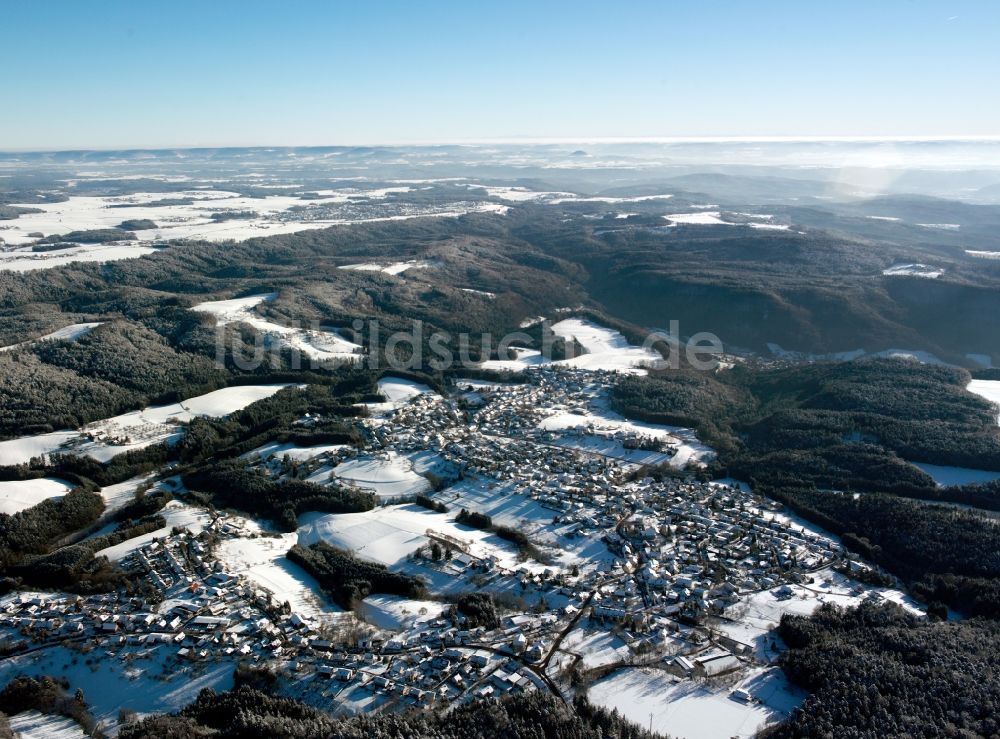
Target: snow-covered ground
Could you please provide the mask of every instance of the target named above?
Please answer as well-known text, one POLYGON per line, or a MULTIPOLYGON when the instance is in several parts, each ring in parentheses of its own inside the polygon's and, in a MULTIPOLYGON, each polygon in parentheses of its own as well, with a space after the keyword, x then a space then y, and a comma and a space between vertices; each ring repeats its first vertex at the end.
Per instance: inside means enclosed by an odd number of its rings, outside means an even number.
POLYGON ((546 363, 546 359, 542 356, 540 351, 517 347, 511 347, 516 358, 505 360, 488 360, 481 363, 481 368, 489 370, 519 372, 529 367, 536 366, 546 363))
POLYGON ((166 406, 151 407, 92 423, 77 431, 62 431, 0 442, 0 465, 13 465, 27 463, 32 457, 67 452, 89 456, 97 461, 105 462, 122 453, 178 438, 183 433, 178 423, 189 422, 196 417, 222 417, 272 395, 289 386, 285 384, 234 386, 166 406))
POLYGON ((912 464, 920 469, 934 479, 938 486, 950 486, 985 483, 1000 479, 1000 472, 956 467, 935 465, 924 463, 912 462, 912 464))
POLYGON ((304 546, 323 541, 335 547, 352 551, 358 556, 396 569, 405 568, 409 556, 418 548, 429 544, 428 532, 432 531, 460 540, 471 554, 482 557, 495 555, 504 567, 525 566, 518 562, 518 553, 514 546, 491 533, 456 524, 453 515, 434 512, 414 504, 380 507, 364 513, 334 514, 307 513, 300 517, 298 543, 304 546))
POLYGON ((189 505, 177 500, 172 500, 159 512, 166 519, 166 525, 162 528, 128 540, 114 546, 96 552, 94 556, 106 556, 113 562, 121 559, 150 542, 155 538, 161 538, 167 535, 174 527, 185 528, 196 534, 204 530, 210 519, 208 512, 201 508, 189 505))
POLYGON ((376 457, 368 456, 361 456, 345 461, 333 469, 333 477, 355 487, 373 491, 380 499, 395 498, 423 493, 429 491, 431 487, 429 482, 415 471, 413 463, 409 459, 394 452, 390 452, 376 457))
POLYGON ((19 438, 0 442, 0 466, 16 465, 28 463, 32 458, 47 455, 59 451, 64 445, 73 440, 79 440, 80 436, 79 431, 62 431, 19 438))
POLYGON ((468 184, 467 187, 471 190, 485 190, 488 196, 512 202, 548 201, 553 202, 563 202, 563 200, 553 200, 559 198, 571 200, 577 198, 573 193, 552 191, 534 191, 524 187, 516 186, 489 186, 477 184, 468 184))
MULTIPOLYGON (((775 630, 784 614, 809 616, 822 604, 829 603, 843 607, 858 606, 867 597, 894 602, 918 616, 924 612, 915 600, 897 589, 862 586, 830 568, 823 568, 812 575, 813 583, 789 586, 788 590, 778 587, 750 594, 741 599, 740 603, 727 611, 727 619, 718 619, 711 627, 735 640, 753 646, 757 657, 766 661, 774 659, 780 651, 773 646, 778 637, 775 630)), ((822 532, 818 527, 806 524, 805 528, 814 532, 822 532)), ((781 518, 791 523, 798 523, 801 519, 781 518)))
POLYGON ((592 703, 617 710, 623 717, 644 727, 681 739, 729 739, 733 737, 750 737, 767 724, 782 720, 804 700, 805 693, 790 685, 779 668, 756 670, 746 679, 732 688, 679 680, 665 672, 647 668, 625 668, 594 684, 588 694, 592 703), (747 703, 730 696, 735 687, 744 689, 754 697, 754 703, 747 703))
POLYGON ((359 271, 374 271, 381 272, 392 275, 398 275, 410 269, 425 269, 434 265, 428 261, 409 260, 409 261, 384 264, 376 263, 360 263, 341 266, 339 269, 359 271))
POLYGON ((105 503, 105 515, 122 508, 135 500, 135 494, 138 488, 153 477, 154 473, 136 477, 121 483, 104 487, 99 491, 105 503))
POLYGON ((455 202, 445 207, 409 208, 399 215, 353 216, 332 216, 315 210, 330 205, 381 201, 390 192, 408 192, 408 186, 371 190, 322 190, 318 199, 301 199, 298 195, 276 194, 260 198, 243 197, 234 192, 199 189, 173 192, 139 193, 118 197, 72 196, 66 202, 29 205, 43 212, 25 214, 0 226, 0 236, 8 245, 25 248, 0 253, 0 270, 26 271, 49 268, 79 261, 105 262, 142 256, 156 251, 150 243, 178 239, 196 239, 212 241, 240 241, 255 237, 284 234, 336 225, 430 217, 456 217, 475 212, 505 214, 507 206, 485 202, 455 202), (38 238, 30 234, 61 235, 76 231, 117 228, 124 220, 153 220, 156 228, 134 231, 136 240, 109 245, 77 245, 68 249, 35 253, 29 247, 38 238), (173 205, 153 204, 166 199, 191 199, 193 203, 173 205), (237 214, 253 213, 253 217, 213 218, 214 214, 237 214))
POLYGON ((306 358, 322 363, 332 363, 355 362, 360 360, 362 347, 344 338, 332 330, 317 326, 309 328, 281 325, 260 317, 254 308, 277 297, 272 293, 228 300, 204 302, 192 307, 193 311, 207 313, 214 316, 218 325, 241 323, 249 325, 262 333, 268 340, 276 342, 306 358))
POLYGON ((398 404, 405 404, 417 396, 434 392, 429 386, 414 381, 395 377, 384 377, 377 382, 378 391, 385 397, 389 403, 398 404))
POLYGON ((65 481, 48 478, 41 478, 32 480, 16 481, 0 481, 0 513, 13 514, 36 505, 44 500, 62 497, 72 489, 71 485, 65 481))
POLYGON ((556 322, 552 327, 553 333, 567 340, 574 338, 587 350, 586 354, 559 362, 558 364, 592 370, 613 370, 628 371, 663 360, 660 354, 651 348, 632 346, 620 332, 583 319, 571 318, 556 322))
POLYGON ((243 455, 244 459, 255 457, 265 461, 273 458, 281 459, 287 456, 293 461, 304 462, 326 454, 332 454, 350 447, 349 445, 339 444, 324 444, 306 447, 301 447, 291 443, 271 442, 243 455))
POLYGON ((54 714, 42 714, 34 709, 10 717, 10 727, 19 739, 84 739, 87 735, 78 723, 69 718, 54 714))
POLYGON ((84 323, 74 324, 67 326, 35 339, 4 347, 0 347, 0 352, 9 351, 21 347, 30 345, 37 342, 48 341, 73 341, 85 335, 103 323, 101 322, 84 323))
POLYGON ((690 225, 733 225, 720 219, 721 211, 700 211, 702 212, 672 214, 663 217, 673 225, 679 224, 690 225))
POLYGON ((380 379, 377 383, 378 392, 385 397, 385 401, 364 404, 368 411, 375 416, 383 415, 404 406, 414 398, 420 395, 436 392, 426 385, 415 381, 396 377, 388 376, 380 379))
MULTIPOLYGON (((586 413, 572 412, 560 412, 543 419, 539 424, 539 428, 548 431, 572 430, 605 439, 618 432, 651 438, 674 446, 679 450, 670 460, 671 466, 682 467, 690 463, 703 463, 709 461, 714 455, 714 451, 708 446, 699 441, 691 429, 628 420, 608 408, 602 403, 598 403, 586 413)), ((612 455, 625 460, 628 454, 612 455)))
MULTIPOLYGON (((207 687, 220 691, 232 689, 236 660, 221 659, 211 664, 186 666, 175 663, 167 664, 165 651, 159 649, 153 657, 126 662, 111 659, 85 660, 76 650, 57 646, 0 661, 0 684, 6 684, 16 675, 49 676, 67 679, 71 692, 78 688, 83 690, 90 711, 96 720, 109 727, 117 726, 119 709, 124 708, 143 714, 175 712, 194 701, 201 690, 207 687)), ((49 739, 50 735, 44 731, 50 724, 43 724, 37 739, 49 739)), ((66 734, 67 739, 79 739, 80 733, 66 734)))
POLYGON ((582 628, 578 625, 563 641, 560 646, 560 651, 580 656, 584 668, 589 669, 627 660, 632 656, 631 651, 626 643, 617 635, 605 629, 591 630, 582 628))
MULTIPOLYGON (((553 364, 593 370, 604 370, 634 373, 644 373, 643 367, 662 361, 662 356, 653 349, 633 345, 619 332, 584 319, 570 318, 559 321, 551 326, 553 333, 567 340, 575 338, 587 351, 579 356, 555 362, 553 364)), ((507 360, 488 360, 481 365, 484 369, 518 371, 530 367, 548 363, 538 350, 514 348, 517 359, 507 360)))
POLYGON ((941 268, 937 268, 923 264, 911 263, 895 264, 884 270, 882 274, 886 276, 913 276, 931 279, 937 279, 943 274, 945 270, 941 268))
POLYGON ((28 234, 40 232, 47 236, 64 234, 74 231, 117 228, 124 220, 152 220, 157 228, 134 231, 137 240, 144 242, 189 238, 217 241, 287 233, 348 221, 289 217, 289 210, 342 203, 383 200, 389 192, 406 192, 408 186, 375 190, 328 190, 319 192, 320 198, 304 200, 297 195, 275 194, 260 198, 244 197, 229 191, 199 189, 173 192, 141 193, 118 197, 74 196, 64 202, 29 205, 43 212, 22 215, 8 223, 0 234, 9 245, 29 244, 36 239, 28 234), (253 218, 215 219, 214 214, 236 214, 255 213, 253 218), (166 199, 191 199, 192 204, 162 205, 153 204, 166 199))
MULTIPOLYGON (((1000 380, 972 380, 967 387, 967 390, 980 396, 1000 407, 1000 380)), ((998 424, 1000 424, 1000 415, 998 415, 998 424)))
POLYGON ((579 202, 584 203, 590 202, 612 204, 635 203, 639 202, 657 200, 667 200, 673 198, 673 194, 655 194, 657 195, 635 196, 624 196, 620 197, 608 196, 575 196, 558 198, 548 201, 554 204, 559 204, 579 202))
POLYGON ((319 621, 329 621, 337 618, 343 611, 325 596, 316 580, 296 564, 287 559, 286 554, 297 541, 297 533, 278 534, 266 531, 261 525, 251 520, 239 518, 246 536, 223 539, 216 549, 216 555, 229 572, 241 574, 271 593, 278 603, 289 602, 292 611, 302 617, 319 621))
POLYGON ((141 257, 158 252, 157 248, 137 243, 124 243, 120 244, 96 244, 80 245, 54 251, 36 253, 26 250, 0 252, 0 271, 25 272, 58 267, 77 262, 81 263, 94 262, 103 263, 141 257))
POLYGON ((436 601, 413 600, 393 595, 375 594, 367 597, 361 602, 361 614, 365 621, 379 628, 395 631, 409 630, 419 624, 437 619, 448 606, 436 601))
POLYGON ((668 221, 668 226, 685 225, 712 225, 735 226, 748 226, 755 229, 784 231, 790 228, 787 224, 773 223, 773 216, 767 214, 737 213, 727 214, 731 217, 735 216, 741 220, 723 220, 721 211, 715 210, 701 210, 697 212, 672 214, 662 217, 668 221))

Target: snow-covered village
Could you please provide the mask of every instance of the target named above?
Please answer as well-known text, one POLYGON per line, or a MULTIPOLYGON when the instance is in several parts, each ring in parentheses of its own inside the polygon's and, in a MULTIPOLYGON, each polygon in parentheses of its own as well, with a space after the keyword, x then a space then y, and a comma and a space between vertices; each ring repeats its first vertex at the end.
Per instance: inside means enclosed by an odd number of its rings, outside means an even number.
MULTIPOLYGON (((340 714, 456 704, 476 698, 539 690, 567 699, 578 693, 652 729, 719 737, 748 736, 789 714, 805 698, 776 665, 784 647, 775 629, 783 613, 809 614, 822 602, 848 605, 889 599, 921 613, 902 591, 863 584, 871 570, 834 539, 733 479, 707 480, 699 473, 714 452, 687 429, 628 421, 610 409, 608 393, 622 372, 642 372, 643 354, 612 330, 581 322, 574 333, 592 332, 586 368, 575 362, 525 363, 499 380, 456 378, 443 394, 412 380, 387 375, 377 383, 382 401, 368 403, 356 424, 363 446, 268 444, 243 456, 269 478, 351 486, 377 496, 377 507, 360 513, 300 514, 296 532, 284 533, 232 511, 201 509, 178 477, 161 475, 153 486, 174 496, 163 512, 168 525, 97 552, 153 586, 153 596, 122 592, 89 596, 20 592, 0 600, 1 672, 62 675, 85 692, 94 714, 109 731, 131 716, 178 709, 205 687, 228 688, 236 669, 264 674, 304 701, 340 714), (418 585, 419 598, 377 591, 349 603, 335 602, 290 550, 320 543, 418 585)), ((309 414, 295 423, 306 430, 324 421, 309 414)), ((151 477, 120 485, 123 497, 151 477)))

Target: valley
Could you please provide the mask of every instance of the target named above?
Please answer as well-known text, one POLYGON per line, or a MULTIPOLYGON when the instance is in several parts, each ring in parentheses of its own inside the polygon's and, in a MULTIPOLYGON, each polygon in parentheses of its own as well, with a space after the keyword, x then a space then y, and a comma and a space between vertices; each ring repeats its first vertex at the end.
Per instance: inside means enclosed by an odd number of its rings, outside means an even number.
POLYGON ((991 321, 1000 275, 977 253, 995 249, 1000 205, 903 194, 872 196, 810 188, 784 171, 698 178, 658 161, 641 175, 571 158, 524 163, 527 149, 427 151, 394 150, 372 173, 370 154, 338 149, 339 165, 271 149, 176 162, 166 153, 82 163, 0 155, 10 207, 27 210, 0 225, 0 531, 3 550, 0 610, 0 685, 53 678, 67 695, 84 691, 76 714, 17 712, 22 733, 60 718, 106 735, 140 736, 204 708, 203 718, 244 700, 313 721, 421 720, 535 701, 599 724, 605 708, 654 733, 710 739, 786 732, 831 691, 796 672, 800 660, 831 660, 820 632, 845 628, 869 650, 871 634, 828 616, 834 612, 913 626, 923 639, 948 628, 961 654, 1000 613, 1000 566, 984 553, 1000 550, 999 336, 991 321))

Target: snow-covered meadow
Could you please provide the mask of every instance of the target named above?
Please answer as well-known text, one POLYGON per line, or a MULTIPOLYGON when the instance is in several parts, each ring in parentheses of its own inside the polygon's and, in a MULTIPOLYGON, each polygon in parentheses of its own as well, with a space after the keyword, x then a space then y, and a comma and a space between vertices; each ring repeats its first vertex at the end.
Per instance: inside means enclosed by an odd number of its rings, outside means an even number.
POLYGON ((21 272, 60 266, 74 262, 105 262, 137 257, 155 253, 154 245, 177 239, 192 239, 220 242, 291 233, 340 225, 430 217, 457 217, 470 213, 505 213, 508 207, 491 202, 461 201, 438 206, 403 206, 395 212, 388 210, 357 211, 356 206, 374 206, 385 201, 389 194, 409 192, 409 186, 372 189, 343 188, 317 191, 304 198, 297 193, 279 193, 256 197, 247 197, 231 191, 202 188, 169 192, 142 192, 121 196, 72 196, 62 202, 23 205, 41 212, 24 214, 0 225, 0 237, 11 249, 0 252, 0 269, 21 272), (156 227, 132 231, 135 239, 103 244, 77 244, 53 251, 33 252, 31 246, 39 236, 59 236, 78 231, 114 229, 127 220, 150 220, 156 227), (335 206, 348 207, 342 213, 335 206))
POLYGON ((239 517, 233 518, 242 525, 243 533, 240 537, 223 539, 217 548, 216 555, 228 571, 241 574, 257 585, 269 591, 278 603, 288 602, 293 612, 317 622, 335 621, 343 611, 324 595, 318 583, 298 565, 288 560, 286 553, 297 541, 297 533, 279 533, 271 532, 257 522, 239 517))
POLYGON ((197 417, 223 417, 291 386, 287 384, 237 386, 226 388, 166 406, 155 406, 94 422, 76 431, 59 431, 0 442, 0 466, 25 464, 35 457, 60 453, 71 453, 88 456, 100 462, 105 462, 124 452, 144 448, 156 443, 178 439, 183 432, 179 424, 188 422, 197 417))
POLYGON ((408 260, 410 261, 388 263, 384 264, 371 262, 342 265, 340 269, 347 270, 380 272, 396 276, 401 274, 408 270, 415 269, 425 269, 434 265, 432 262, 424 260, 408 260))
POLYGON ((70 491, 72 487, 69 483, 61 480, 46 478, 18 481, 0 481, 0 512, 11 515, 31 507, 47 499, 60 498, 70 491))
POLYGON ((0 347, 0 352, 10 351, 19 348, 29 346, 37 342, 48 341, 74 341, 89 333, 102 324, 102 322, 89 322, 69 325, 44 335, 35 339, 4 347, 0 347))
POLYGON ((945 271, 943 268, 937 268, 925 264, 913 263, 902 263, 895 264, 885 269, 882 274, 886 276, 909 276, 920 277, 930 279, 936 279, 942 276, 945 271))
POLYGON ((1000 424, 1000 380, 972 380, 967 387, 967 390, 982 397, 998 406, 998 424, 1000 424))
POLYGON ((501 566, 512 568, 524 566, 515 547, 494 534, 455 523, 454 515, 438 513, 414 504, 379 507, 363 513, 333 514, 312 513, 301 516, 298 532, 298 544, 305 546, 321 541, 338 548, 354 552, 357 556, 403 571, 409 569, 408 557, 417 549, 430 544, 429 531, 441 534, 463 542, 467 551, 477 557, 497 556, 501 566))
MULTIPOLYGON (((617 371, 640 374, 646 372, 643 368, 663 360, 661 355, 651 348, 631 345, 621 332, 585 319, 569 318, 557 322, 550 327, 554 334, 568 341, 575 338, 587 352, 569 359, 556 361, 551 364, 593 370, 617 371)), ((533 366, 550 363, 536 350, 513 348, 517 359, 505 360, 489 360, 482 363, 484 369, 517 372, 533 366)), ((545 319, 539 318, 535 323, 545 319)))
POLYGON ((730 739, 734 737, 752 737, 762 728, 785 717, 804 700, 805 693, 790 685, 779 668, 757 670, 737 685, 754 697, 754 702, 748 703, 732 696, 730 688, 715 688, 692 681, 682 681, 665 672, 647 668, 625 668, 594 684, 587 695, 597 705, 616 709, 625 718, 644 727, 681 739, 730 739))
POLYGON ((272 293, 227 300, 203 302, 193 306, 191 310, 212 315, 219 326, 234 323, 243 323, 261 332, 266 339, 299 354, 299 356, 325 364, 350 363, 359 361, 363 350, 361 346, 342 337, 336 331, 318 326, 307 328, 282 325, 262 318, 255 310, 258 306, 274 300, 277 296, 272 293))

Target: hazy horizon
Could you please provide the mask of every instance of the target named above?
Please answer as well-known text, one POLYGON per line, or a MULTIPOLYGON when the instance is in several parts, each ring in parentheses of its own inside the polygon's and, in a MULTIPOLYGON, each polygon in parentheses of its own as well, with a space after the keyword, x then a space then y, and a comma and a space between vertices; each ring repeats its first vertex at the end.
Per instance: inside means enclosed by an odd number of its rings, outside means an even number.
POLYGON ((994 91, 1000 55, 994 40, 1000 27, 1000 6, 984 2, 849 2, 830 7, 807 7, 785 0, 751 5, 731 2, 640 2, 615 10, 593 2, 475 6, 447 1, 420 7, 390 1, 354 6, 301 1, 290 8, 230 2, 149 6, 119 2, 30 4, 16 1, 6 7, 7 50, 20 67, 7 83, 4 120, 0 121, 0 151, 32 151, 269 146, 392 145, 552 141, 735 139, 967 139, 999 136, 1000 104, 994 91))

